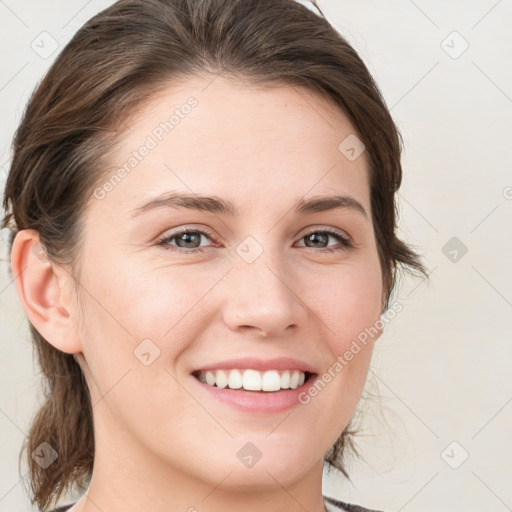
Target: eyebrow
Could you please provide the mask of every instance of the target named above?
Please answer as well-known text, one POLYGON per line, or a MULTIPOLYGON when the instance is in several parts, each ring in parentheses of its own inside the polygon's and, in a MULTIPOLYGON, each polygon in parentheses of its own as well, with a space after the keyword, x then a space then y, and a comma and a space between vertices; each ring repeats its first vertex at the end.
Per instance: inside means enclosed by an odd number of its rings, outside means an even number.
MULTIPOLYGON (((132 211, 131 217, 133 218, 153 209, 164 207, 177 208, 185 208, 232 216, 239 216, 241 211, 231 202, 216 196, 206 196, 195 194, 170 192, 160 195, 132 211)), ((368 215, 362 204, 352 197, 344 195, 332 195, 330 196, 320 196, 305 200, 302 198, 295 203, 295 214, 302 215, 331 211, 338 209, 348 209, 359 212, 366 219, 368 219, 368 215)))

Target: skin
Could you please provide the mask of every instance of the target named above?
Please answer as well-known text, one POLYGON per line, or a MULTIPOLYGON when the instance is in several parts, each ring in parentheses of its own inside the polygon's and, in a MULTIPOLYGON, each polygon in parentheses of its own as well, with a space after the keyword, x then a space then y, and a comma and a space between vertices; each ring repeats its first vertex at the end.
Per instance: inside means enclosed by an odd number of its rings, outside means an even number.
POLYGON ((175 511, 228 512, 241 510, 274 512, 325 511, 322 499, 322 458, 349 422, 363 389, 376 336, 308 403, 280 413, 254 414, 240 411, 200 393, 189 372, 214 361, 245 356, 271 357, 292 356, 312 364, 322 375, 347 350, 358 334, 378 320, 383 306, 382 277, 372 223, 366 153, 350 162, 337 147, 354 129, 338 108, 300 87, 255 88, 220 77, 213 81, 196 78, 170 86, 125 122, 129 129, 110 158, 114 170, 124 163, 168 113, 194 95, 199 104, 102 200, 91 197, 87 209, 78 289, 68 270, 37 257, 38 237, 33 229, 18 232, 11 257, 17 290, 28 317, 45 339, 59 350, 78 355, 91 390, 96 444, 95 463, 90 487, 71 512, 138 511, 150 508, 154 512, 175 511), (150 198, 169 191, 214 195, 233 202, 242 212, 234 217, 202 211, 161 207, 131 219, 131 212, 150 198), (368 218, 349 208, 297 216, 292 211, 297 199, 334 194, 349 195, 364 205, 368 218), (214 236, 201 238, 199 253, 168 242, 176 251, 158 245, 157 240, 186 227, 208 229, 214 236), (305 237, 311 228, 332 228, 351 237, 356 246, 347 250, 332 236, 308 246, 305 237), (151 339, 161 354, 147 367, 132 353, 144 339, 151 339), (235 248, 249 235, 258 242, 263 252, 249 265, 235 248), (262 459, 249 469, 235 455, 249 441, 262 452, 262 459), (327 253, 325 246, 341 248, 327 253))

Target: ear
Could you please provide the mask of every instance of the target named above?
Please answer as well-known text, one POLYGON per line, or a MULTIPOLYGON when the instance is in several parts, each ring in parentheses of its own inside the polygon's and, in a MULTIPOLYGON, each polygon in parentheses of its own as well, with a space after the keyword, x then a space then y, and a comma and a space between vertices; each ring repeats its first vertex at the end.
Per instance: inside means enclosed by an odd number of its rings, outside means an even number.
POLYGON ((31 229, 18 231, 14 240, 11 255, 11 263, 16 289, 26 314, 30 321, 40 334, 54 347, 66 353, 77 353, 82 351, 82 345, 76 331, 75 319, 74 288, 74 281, 68 271, 51 263, 41 245, 38 232, 31 229))

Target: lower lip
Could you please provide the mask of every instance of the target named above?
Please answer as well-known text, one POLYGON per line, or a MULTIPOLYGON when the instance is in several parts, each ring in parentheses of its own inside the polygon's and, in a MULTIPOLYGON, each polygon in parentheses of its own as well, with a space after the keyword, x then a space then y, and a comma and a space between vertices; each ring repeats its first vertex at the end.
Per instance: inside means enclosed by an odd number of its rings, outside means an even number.
POLYGON ((288 409, 301 403, 298 396, 306 393, 308 389, 314 382, 318 375, 312 374, 303 385, 293 389, 288 389, 279 391, 269 392, 249 391, 241 389, 235 390, 228 388, 219 388, 202 382, 192 375, 192 379, 211 396, 222 402, 246 412, 257 413, 277 413, 288 409))

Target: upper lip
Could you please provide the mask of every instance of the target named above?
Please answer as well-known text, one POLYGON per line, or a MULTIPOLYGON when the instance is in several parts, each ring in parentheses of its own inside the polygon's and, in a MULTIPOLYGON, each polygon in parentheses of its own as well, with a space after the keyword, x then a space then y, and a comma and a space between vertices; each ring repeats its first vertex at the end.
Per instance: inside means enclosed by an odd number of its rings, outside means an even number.
POLYGON ((270 370, 294 370, 296 369, 314 374, 316 372, 314 367, 307 363, 298 359, 289 357, 281 357, 269 359, 264 359, 252 357, 244 357, 244 358, 224 360, 214 362, 193 370, 193 372, 221 369, 251 369, 263 371, 270 370))

